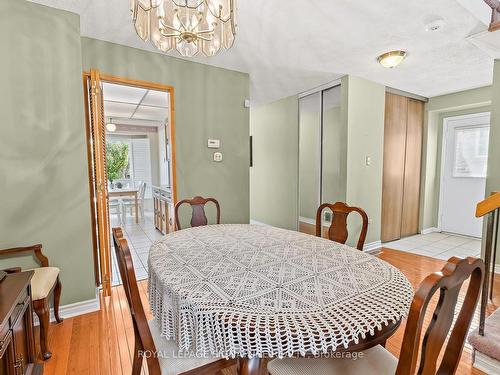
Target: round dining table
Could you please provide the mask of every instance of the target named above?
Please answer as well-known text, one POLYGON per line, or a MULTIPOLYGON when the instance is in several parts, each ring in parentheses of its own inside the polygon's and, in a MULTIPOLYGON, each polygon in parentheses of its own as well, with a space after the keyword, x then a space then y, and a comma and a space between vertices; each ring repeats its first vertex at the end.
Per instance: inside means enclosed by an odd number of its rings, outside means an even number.
POLYGON ((403 273, 393 266, 374 256, 342 244, 298 232, 260 225, 224 224, 190 228, 171 233, 152 245, 149 256, 149 300, 152 312, 164 337, 177 343, 180 351, 226 358, 241 358, 240 374, 257 374, 260 357, 321 356, 343 351, 358 351, 383 343, 393 334, 408 311, 413 297, 413 288, 403 273))

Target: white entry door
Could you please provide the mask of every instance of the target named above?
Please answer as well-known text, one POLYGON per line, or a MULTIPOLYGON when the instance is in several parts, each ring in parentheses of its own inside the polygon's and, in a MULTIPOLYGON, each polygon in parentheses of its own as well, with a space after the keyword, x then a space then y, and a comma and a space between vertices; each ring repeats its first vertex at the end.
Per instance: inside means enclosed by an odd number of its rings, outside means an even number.
POLYGON ((470 115, 444 118, 443 140, 442 169, 439 212, 440 210, 440 226, 442 231, 476 237, 481 237, 482 231, 482 219, 475 218, 475 208, 477 203, 484 199, 487 167, 489 136, 490 112, 470 115))

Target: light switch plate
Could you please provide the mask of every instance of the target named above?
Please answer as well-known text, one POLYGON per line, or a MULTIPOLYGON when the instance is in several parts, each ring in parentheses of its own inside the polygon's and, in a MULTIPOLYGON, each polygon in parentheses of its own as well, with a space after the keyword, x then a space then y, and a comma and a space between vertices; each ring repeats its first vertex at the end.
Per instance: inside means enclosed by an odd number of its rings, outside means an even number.
POLYGON ((208 139, 207 144, 208 148, 220 148, 220 140, 216 139, 208 139))
POLYGON ((218 152, 215 152, 213 155, 213 160, 216 162, 222 162, 223 158, 223 157, 222 153, 218 152))

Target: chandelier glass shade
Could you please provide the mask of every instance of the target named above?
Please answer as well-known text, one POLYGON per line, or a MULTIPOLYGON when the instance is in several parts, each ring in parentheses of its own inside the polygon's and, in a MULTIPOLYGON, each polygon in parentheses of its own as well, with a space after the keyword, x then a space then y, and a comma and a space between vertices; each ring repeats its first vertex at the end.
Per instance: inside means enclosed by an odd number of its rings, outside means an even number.
POLYGON ((159 50, 163 52, 175 50, 184 57, 191 57, 200 53, 206 56, 213 56, 223 49, 230 49, 234 42, 236 33, 235 4, 236 0, 131 0, 131 15, 137 34, 145 41, 149 41, 159 50))

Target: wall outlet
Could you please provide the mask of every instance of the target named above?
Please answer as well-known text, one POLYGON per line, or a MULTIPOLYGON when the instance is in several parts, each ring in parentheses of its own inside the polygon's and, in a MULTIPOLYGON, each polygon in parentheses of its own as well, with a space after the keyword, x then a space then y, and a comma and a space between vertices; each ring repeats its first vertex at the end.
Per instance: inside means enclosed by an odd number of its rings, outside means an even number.
POLYGON ((365 164, 366 166, 370 166, 371 164, 371 158, 370 156, 366 156, 365 159, 365 164))
POLYGON ((218 162, 222 162, 223 158, 223 157, 222 153, 219 152, 215 152, 213 155, 213 161, 218 162))

